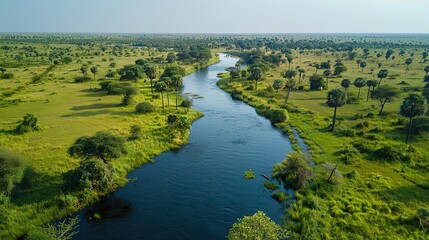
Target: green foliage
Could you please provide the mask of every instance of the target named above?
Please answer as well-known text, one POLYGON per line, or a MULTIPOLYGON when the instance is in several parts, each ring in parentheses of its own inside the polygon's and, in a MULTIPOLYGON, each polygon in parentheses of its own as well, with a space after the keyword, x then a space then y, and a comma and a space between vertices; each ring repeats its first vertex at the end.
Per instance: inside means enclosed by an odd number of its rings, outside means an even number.
POLYGON ((153 105, 149 102, 145 101, 146 102, 142 102, 136 105, 136 112, 138 113, 145 114, 155 112, 156 110, 155 106, 153 105))
POLYGON ((229 231, 227 238, 230 240, 278 240, 283 239, 287 237, 287 232, 285 231, 278 225, 267 216, 264 212, 258 211, 254 215, 250 216, 246 216, 236 222, 229 231))
POLYGON ((135 81, 139 79, 143 78, 143 70, 141 66, 137 65, 127 65, 117 71, 121 77, 120 76, 120 80, 133 80, 135 81))
POLYGON ((42 228, 42 231, 47 234, 44 236, 39 234, 39 236, 42 236, 42 239, 46 239, 65 240, 71 240, 78 232, 78 227, 79 227, 78 223, 79 221, 77 217, 74 218, 66 219, 56 224, 48 224, 46 227, 42 228))
POLYGON ((37 117, 36 117, 32 114, 26 114, 20 122, 20 123, 15 129, 15 133, 19 134, 23 134, 29 132, 41 130, 37 123, 38 121, 37 117))
POLYGON ((192 100, 188 99, 184 99, 180 105, 181 106, 187 108, 193 107, 192 106, 192 102, 193 104, 192 100))
POLYGON ((278 189, 280 186, 279 185, 275 183, 270 181, 266 181, 265 183, 264 181, 264 185, 267 189, 273 191, 271 190, 275 190, 278 189))
POLYGON ((87 159, 82 161, 81 160, 79 167, 75 169, 69 171, 63 174, 63 179, 64 183, 63 186, 63 190, 67 192, 80 191, 87 189, 95 189, 105 191, 111 187, 112 187, 112 173, 108 166, 99 160, 93 159, 87 159))
POLYGON ((93 136, 84 136, 77 139, 74 143, 69 149, 68 152, 70 156, 76 156, 80 157, 85 158, 95 157, 107 162, 108 159, 117 158, 126 152, 123 139, 112 134, 107 132, 98 132, 93 136))
POLYGON ((141 138, 143 133, 142 132, 142 128, 138 125, 132 125, 130 129, 130 137, 129 135, 128 140, 132 140, 131 141, 140 139, 141 138))
POLYGON ((314 75, 311 76, 309 80, 310 80, 310 90, 320 90, 324 88, 325 87, 323 79, 323 76, 314 74, 314 75))
POLYGON ((273 198, 279 202, 283 202, 290 197, 289 195, 281 191, 274 191, 276 192, 272 193, 272 198, 273 198))
POLYGON ((273 123, 279 123, 283 122, 287 120, 287 115, 284 110, 278 109, 274 109, 272 110, 267 110, 265 114, 264 115, 273 123))
MULTIPOLYGON (((26 164, 23 158, 9 151, 0 148, 0 195, 3 195, 3 193, 9 195, 13 192, 14 187, 22 181, 24 175, 24 171, 26 167, 26 164)), ((1 206, 1 200, 0 203, 1 206)))
POLYGON ((124 90, 123 94, 122 105, 127 106, 133 103, 133 97, 139 93, 138 88, 131 86, 129 87, 124 87, 123 90, 124 90))
POLYGON ((185 76, 186 72, 183 68, 177 65, 170 65, 172 66, 167 66, 164 70, 163 74, 160 77, 160 79, 167 77, 171 78, 176 75, 185 76))
POLYGON ((429 117, 425 116, 418 116, 413 119, 412 130, 411 128, 412 133, 417 134, 426 133, 424 132, 429 132, 429 117))
POLYGON ((287 159, 282 162, 278 164, 274 165, 273 172, 273 177, 284 182, 286 186, 289 186, 295 189, 299 189, 306 186, 311 175, 313 171, 309 168, 309 164, 305 160, 303 155, 297 152, 293 152, 289 154, 287 159))
POLYGON ((251 170, 248 170, 244 172, 244 178, 247 179, 254 179, 255 177, 255 173, 254 171, 250 169, 251 170))
POLYGON ((87 76, 77 76, 75 77, 74 78, 74 82, 76 83, 80 83, 87 82, 91 81, 91 78, 87 76))
POLYGON ((426 109, 424 100, 423 96, 419 95, 420 94, 410 93, 406 98, 405 97, 401 106, 401 112, 400 110, 401 115, 405 116, 406 117, 414 117, 418 116, 423 115, 426 109))

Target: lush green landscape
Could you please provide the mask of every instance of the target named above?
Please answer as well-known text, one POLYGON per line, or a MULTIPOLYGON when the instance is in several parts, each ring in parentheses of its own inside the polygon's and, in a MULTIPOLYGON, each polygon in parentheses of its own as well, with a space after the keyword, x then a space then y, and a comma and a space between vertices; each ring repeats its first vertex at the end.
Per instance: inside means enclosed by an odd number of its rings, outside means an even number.
MULTIPOLYGON (((239 63, 225 70, 217 84, 234 98, 244 101, 288 135, 296 152, 289 155, 285 161, 273 167, 273 179, 264 184, 278 201, 287 206, 280 227, 261 212, 242 219, 231 227, 229 239, 255 239, 263 233, 270 239, 421 239, 427 239, 429 226, 429 120, 426 103, 429 98, 429 37, 425 35, 357 35, 350 34, 246 35, 201 35, 39 34, 1 34, 0 39, 0 233, 0 239, 14 239, 22 236, 33 240, 47 232, 42 226, 69 215, 128 183, 127 174, 163 152, 181 147, 187 140, 191 122, 203 115, 191 108, 193 96, 179 94, 183 76, 218 61, 218 52, 224 52, 240 58, 239 63), (295 189, 293 197, 285 193, 288 188, 295 189), (301 137, 309 149, 299 142, 301 137)), ((255 178, 255 172, 245 171, 245 178, 255 178)))

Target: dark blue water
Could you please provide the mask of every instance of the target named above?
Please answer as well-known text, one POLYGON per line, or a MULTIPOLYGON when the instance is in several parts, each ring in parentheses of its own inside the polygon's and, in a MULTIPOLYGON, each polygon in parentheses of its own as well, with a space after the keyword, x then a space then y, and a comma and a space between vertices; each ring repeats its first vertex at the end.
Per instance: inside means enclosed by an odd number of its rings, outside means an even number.
POLYGON ((205 69, 197 71, 184 79, 185 86, 182 92, 200 94, 203 98, 194 100, 194 107, 204 113, 204 117, 194 122, 189 140, 190 143, 177 152, 167 152, 155 158, 155 164, 146 165, 130 173, 129 178, 135 178, 139 180, 131 183, 80 213, 80 228, 76 239, 224 239, 232 225, 237 219, 254 213, 258 210, 264 211, 274 220, 279 222, 284 207, 272 198, 263 185, 265 179, 258 174, 264 173, 270 177, 273 164, 280 162, 291 149, 290 142, 280 131, 272 127, 269 121, 257 115, 253 108, 239 101, 231 99, 230 95, 224 92, 216 86, 217 74, 234 65, 237 59, 221 54, 221 62, 205 69), (253 169, 258 177, 253 180, 247 180, 242 177, 247 169, 253 169), (100 212, 103 220, 90 222, 87 218, 95 212, 100 212))

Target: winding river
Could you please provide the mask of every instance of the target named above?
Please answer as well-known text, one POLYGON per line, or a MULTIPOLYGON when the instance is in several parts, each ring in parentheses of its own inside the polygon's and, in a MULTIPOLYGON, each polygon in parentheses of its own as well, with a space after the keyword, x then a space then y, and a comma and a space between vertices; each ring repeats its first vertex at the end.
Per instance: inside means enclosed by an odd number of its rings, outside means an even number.
POLYGON ((217 74, 234 65, 238 59, 220 53, 220 62, 185 77, 183 93, 197 94, 203 97, 194 100, 194 107, 204 113, 204 117, 194 122, 188 144, 175 152, 166 152, 155 158, 155 163, 145 165, 129 174, 129 178, 138 180, 111 194, 95 205, 79 212, 80 222, 79 232, 75 239, 89 240, 108 239, 224 239, 233 223, 239 218, 252 214, 259 210, 266 212, 273 220, 279 222, 284 207, 273 199, 263 185, 265 179, 258 174, 264 173, 270 177, 273 164, 280 162, 291 149, 291 145, 286 136, 272 126, 269 121, 257 115, 252 107, 234 99, 216 86, 217 74), (243 178, 244 171, 253 169, 257 175, 256 179, 248 180, 243 178), (99 212, 104 219, 100 221, 89 221, 87 216, 93 216, 93 212, 99 212))

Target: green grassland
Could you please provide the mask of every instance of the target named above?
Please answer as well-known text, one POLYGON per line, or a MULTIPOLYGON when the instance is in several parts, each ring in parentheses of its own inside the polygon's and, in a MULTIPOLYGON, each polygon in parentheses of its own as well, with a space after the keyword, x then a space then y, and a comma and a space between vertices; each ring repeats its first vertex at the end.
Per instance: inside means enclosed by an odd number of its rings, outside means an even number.
MULTIPOLYGON (((32 83, 33 76, 42 74, 51 64, 46 58, 28 56, 21 60, 14 59, 17 50, 0 50, 0 60, 10 73, 14 74, 13 79, 0 79, 0 147, 21 155, 27 160, 28 170, 26 176, 28 183, 9 200, 0 201, 1 212, 0 239, 14 239, 30 229, 68 215, 96 200, 101 196, 127 183, 127 173, 143 164, 152 162, 152 158, 167 150, 177 148, 186 142, 188 134, 172 136, 167 126, 166 118, 169 113, 186 115, 192 122, 203 115, 195 110, 180 107, 175 111, 174 104, 174 94, 170 94, 170 106, 163 111, 159 92, 151 93, 149 79, 143 78, 132 84, 138 87, 140 93, 134 99, 134 103, 129 106, 121 105, 122 95, 107 95, 105 91, 101 91, 99 84, 109 70, 115 70, 142 58, 150 63, 158 66, 158 77, 168 63, 158 59, 165 59, 167 53, 152 49, 121 46, 121 55, 114 56, 112 48, 102 51, 99 46, 79 48, 71 44, 24 44, 40 51, 52 48, 68 48, 73 59, 73 63, 56 65, 47 72, 39 83, 32 83), (124 138, 129 137, 131 125, 139 125, 143 131, 143 136, 140 140, 126 142, 127 155, 111 161, 115 179, 114 187, 103 192, 87 191, 78 195, 64 194, 61 189, 63 173, 79 166, 79 159, 68 156, 67 150, 78 137, 92 135, 100 131, 107 131, 124 138), (37 116, 41 130, 20 135, 12 133, 17 124, 27 112, 37 116), (88 64, 89 68, 97 65, 98 71, 93 82, 74 83, 73 78, 82 75, 79 68, 84 64, 88 64), (148 101, 157 107, 156 112, 148 114, 138 114, 134 111, 136 103, 148 101), (115 68, 109 66, 111 62, 117 63, 115 68)), ((180 64, 189 73, 202 66, 198 64, 180 64)), ((219 59, 214 55, 208 64, 215 63, 219 59)), ((118 77, 109 79, 109 81, 118 81, 118 77)), ((92 78, 92 73, 88 69, 88 74, 92 78)))
MULTIPOLYGON (((399 49, 395 49, 395 59, 384 60, 384 55, 377 60, 375 52, 381 52, 387 49, 370 49, 371 56, 364 60, 361 49, 356 50, 359 56, 353 60, 347 60, 346 55, 340 52, 305 51, 300 58, 299 51, 294 50, 291 69, 302 68, 306 69, 306 76, 290 94, 288 105, 284 106, 286 90, 282 89, 277 92, 270 87, 277 78, 284 83, 286 79, 281 77, 281 73, 289 69, 287 62, 268 70, 258 85, 258 90, 254 90, 255 81, 243 79, 231 79, 226 72, 218 84, 221 88, 232 93, 233 97, 242 100, 255 108, 262 115, 269 109, 282 109, 288 112, 288 121, 274 124, 289 134, 296 150, 300 149, 290 127, 295 128, 304 139, 316 164, 313 184, 309 187, 297 192, 296 200, 285 214, 285 224, 296 239, 427 239, 428 225, 417 212, 418 209, 429 209, 429 177, 428 172, 429 160, 429 133, 412 136, 411 145, 405 145, 406 129, 406 120, 398 124, 400 106, 404 97, 413 92, 420 94, 423 87, 424 66, 429 65, 421 60, 422 49, 408 51, 402 56, 398 56, 399 49), (353 82, 349 90, 349 96, 357 96, 358 89, 353 84, 354 78, 377 79, 377 73, 381 68, 389 70, 389 77, 383 80, 382 85, 390 85, 401 89, 401 97, 386 105, 384 116, 377 116, 381 104, 376 100, 366 101, 368 87, 362 88, 359 102, 346 104, 338 109, 339 128, 334 133, 329 131, 329 126, 332 122, 333 108, 326 106, 327 90, 309 91, 309 77, 317 71, 310 64, 330 61, 332 66, 340 58, 348 70, 339 77, 329 78, 329 89, 340 88, 341 79, 349 79, 353 82), (320 167, 325 163, 335 163, 346 155, 351 160, 348 164, 341 161, 338 169, 344 177, 338 177, 335 184, 326 183, 326 172, 320 167), (383 158, 376 154, 377 149, 389 145, 400 157, 407 156, 405 161, 383 158), (411 52, 415 52, 409 72, 405 74, 405 59, 409 58, 411 52), (362 71, 356 62, 357 58, 366 61, 367 67, 362 71), (350 136, 341 134, 349 129, 357 133, 350 136), (365 121, 369 124, 363 129, 357 126, 365 121), (379 69, 378 63, 383 64, 379 69)), ((322 74, 323 70, 318 69, 318 74, 322 74)), ((294 78, 298 83, 298 75, 294 78)))

